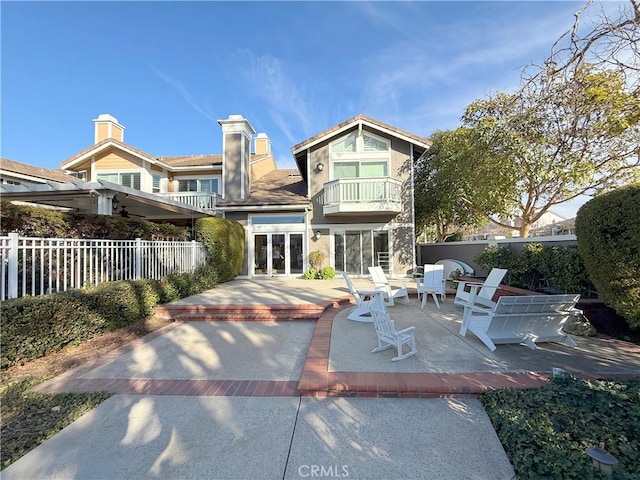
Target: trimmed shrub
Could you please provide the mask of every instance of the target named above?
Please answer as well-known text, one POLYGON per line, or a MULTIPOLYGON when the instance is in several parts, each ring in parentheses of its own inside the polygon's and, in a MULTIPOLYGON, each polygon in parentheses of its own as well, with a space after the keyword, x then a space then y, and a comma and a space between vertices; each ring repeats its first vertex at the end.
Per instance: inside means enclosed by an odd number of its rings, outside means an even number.
POLYGON ((632 328, 640 328, 640 185, 631 185, 596 197, 586 203, 578 210, 576 218, 576 233, 578 241, 578 250, 601 299, 627 321, 632 328))
POLYGON ((474 261, 484 269, 499 268, 507 268, 506 282, 512 286, 536 291, 542 289, 552 293, 579 293, 584 297, 589 297, 593 295, 594 289, 577 247, 544 246, 540 243, 530 243, 525 245, 520 253, 516 253, 508 247, 488 247, 475 257, 474 261))
POLYGON ((192 273, 170 275, 162 280, 135 280, 107 282, 91 288, 57 293, 40 297, 26 297, 3 301, 0 316, 2 327, 2 349, 0 353, 0 368, 5 368, 58 351, 68 344, 76 344, 90 339, 99 334, 128 326, 144 319, 153 313, 154 306, 198 293, 216 286, 215 274, 210 266, 205 266, 192 273))
POLYGON ((311 268, 317 272, 321 270, 323 264, 326 258, 324 253, 320 251, 314 251, 309 254, 309 263, 311 268))
POLYGON ((147 240, 171 240, 182 241, 189 240, 190 235, 187 229, 170 224, 160 224, 139 219, 124 218, 117 216, 112 216, 88 214, 81 214, 74 212, 64 212, 37 207, 17 205, 2 200, 0 207, 0 235, 6 235, 12 232, 16 232, 22 236, 49 238, 76 238, 132 240, 136 238, 147 240))
POLYGON ((241 224, 235 221, 214 217, 196 219, 196 239, 204 245, 208 252, 208 260, 218 283, 223 283, 231 280, 240 274, 244 257, 245 245, 245 232, 241 224))

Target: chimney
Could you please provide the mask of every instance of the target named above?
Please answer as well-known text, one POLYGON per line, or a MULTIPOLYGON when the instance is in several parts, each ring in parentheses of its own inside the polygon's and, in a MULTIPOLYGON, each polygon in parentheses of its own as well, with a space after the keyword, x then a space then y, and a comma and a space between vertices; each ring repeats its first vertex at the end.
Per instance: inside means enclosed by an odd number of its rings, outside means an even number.
POLYGON ((223 151, 222 155, 223 173, 223 198, 230 200, 246 199, 250 193, 251 171, 251 140, 256 131, 242 115, 230 115, 227 119, 218 121, 222 128, 223 140, 222 145, 223 151))
POLYGON ((95 142, 96 144, 108 138, 111 138, 124 143, 124 133, 125 127, 119 124, 116 118, 108 114, 100 114, 98 118, 93 120, 95 127, 95 142))
POLYGON ((255 139, 255 155, 266 155, 271 153, 271 143, 269 138, 266 133, 258 133, 255 139))

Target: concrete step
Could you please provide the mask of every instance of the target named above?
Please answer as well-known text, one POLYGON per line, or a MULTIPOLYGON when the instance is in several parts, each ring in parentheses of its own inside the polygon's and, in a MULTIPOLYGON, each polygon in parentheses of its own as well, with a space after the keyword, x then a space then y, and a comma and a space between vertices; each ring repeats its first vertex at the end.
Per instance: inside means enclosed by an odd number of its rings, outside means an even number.
POLYGON ((156 306, 155 311, 156 316, 177 321, 248 321, 271 322, 296 321, 317 321, 328 307, 335 307, 341 304, 348 303, 348 299, 339 299, 334 301, 322 302, 315 304, 242 305, 238 304, 208 304, 204 305, 182 304, 171 304, 156 306))

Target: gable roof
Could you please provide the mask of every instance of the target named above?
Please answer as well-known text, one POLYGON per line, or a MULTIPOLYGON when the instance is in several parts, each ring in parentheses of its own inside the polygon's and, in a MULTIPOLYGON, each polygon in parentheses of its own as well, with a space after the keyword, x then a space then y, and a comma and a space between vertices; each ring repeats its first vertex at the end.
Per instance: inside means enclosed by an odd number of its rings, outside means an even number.
POLYGON ((385 123, 359 113, 355 116, 297 144, 292 147, 291 150, 299 170, 306 182, 307 176, 306 150, 318 144, 326 141, 343 133, 351 130, 359 126, 366 126, 369 130, 380 132, 392 137, 398 138, 418 147, 418 153, 421 154, 429 148, 432 143, 428 138, 419 136, 385 123))
MULTIPOLYGON (((113 138, 107 138, 87 148, 60 163, 61 168, 68 169, 72 166, 85 160, 98 152, 110 147, 116 147, 137 157, 171 171, 178 169, 182 169, 194 167, 220 167, 222 164, 222 154, 208 154, 194 155, 172 156, 156 156, 113 138)), ((267 156, 263 154, 251 154, 252 161, 267 156)))
POLYGON ((28 164, 3 158, 0 158, 0 172, 4 173, 13 174, 17 177, 23 178, 37 182, 39 180, 43 183, 50 181, 61 183, 65 183, 77 180, 76 178, 60 170, 49 169, 28 164))
POLYGON ((290 148, 294 154, 298 152, 337 134, 342 131, 346 130, 359 123, 370 126, 378 130, 384 131, 398 138, 403 138, 411 143, 427 148, 431 146, 431 142, 428 138, 419 136, 361 114, 359 114, 339 124, 329 128, 322 132, 290 148))

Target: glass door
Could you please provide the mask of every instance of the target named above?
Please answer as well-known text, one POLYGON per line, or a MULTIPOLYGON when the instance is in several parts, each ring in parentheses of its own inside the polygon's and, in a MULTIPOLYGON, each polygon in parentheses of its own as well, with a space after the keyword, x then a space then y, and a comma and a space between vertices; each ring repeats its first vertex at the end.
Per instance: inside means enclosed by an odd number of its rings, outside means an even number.
POLYGON ((282 275, 286 274, 285 249, 285 234, 271 234, 271 271, 271 275, 282 275))
POLYGON ((293 233, 266 233, 266 234, 254 234, 254 265, 253 276, 259 276, 290 275, 303 273, 304 262, 303 243, 303 234, 293 233))
POLYGON ((264 234, 256 234, 254 237, 254 275, 269 275, 269 262, 268 235, 264 234))

